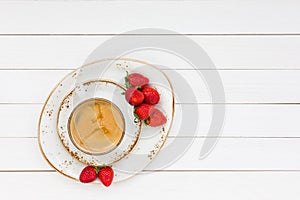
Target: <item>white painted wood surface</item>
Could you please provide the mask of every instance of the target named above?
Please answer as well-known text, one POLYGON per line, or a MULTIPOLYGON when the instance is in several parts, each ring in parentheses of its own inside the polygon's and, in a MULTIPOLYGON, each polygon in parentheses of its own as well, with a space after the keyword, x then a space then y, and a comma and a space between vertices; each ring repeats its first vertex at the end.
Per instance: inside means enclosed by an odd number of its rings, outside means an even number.
MULTIPOLYGON (((300 115, 300 106, 292 104, 283 104, 279 105, 273 104, 228 104, 226 107, 226 118, 222 134, 218 137, 233 138, 287 138, 300 137, 300 125, 298 122, 300 115)), ((0 117, 2 121, 0 128, 1 137, 10 138, 16 138, 20 137, 24 138, 37 136, 38 118, 43 104, 0 104, 0 117), (18 121, 18 126, 15 126, 15 121, 18 121)), ((211 117, 212 113, 210 104, 185 104, 183 105, 177 104, 176 107, 182 106, 189 109, 194 109, 198 107, 199 111, 199 131, 195 134, 188 129, 184 131, 186 136, 206 137, 211 121, 211 117)), ((175 132, 171 130, 170 136, 176 136, 175 132)), ((175 120, 179 120, 177 116, 175 114, 175 120)), ((213 136, 217 136, 216 132, 213 136)))
MULTIPOLYGON (((192 145, 183 156, 173 162, 173 164, 163 169, 164 170, 205 170, 209 171, 220 170, 255 170, 259 171, 264 170, 269 171, 284 170, 295 170, 300 171, 300 159, 298 156, 300 149, 300 138, 224 138, 220 139, 211 155, 203 160, 199 160, 199 156, 203 141, 208 138, 195 138, 192 145)), ((1 163, 0 170, 7 171, 38 170, 51 170, 51 168, 44 160, 39 150, 36 138, 1 138, 0 143, 0 150, 8 152, 1 157, 9 162, 1 163)), ((158 155, 152 164, 154 166, 158 166, 162 161, 158 155)), ((157 170, 157 168, 151 166, 151 164, 145 170, 157 170)), ((188 140, 191 138, 180 138, 183 142, 188 140)), ((169 138, 167 145, 174 139, 169 138)))
MULTIPOLYGON (((192 35, 188 37, 193 40, 201 46, 215 63, 216 68, 221 69, 263 69, 267 70, 272 69, 300 69, 300 57, 297 55, 300 50, 300 36, 296 35, 291 36, 273 35, 270 36, 262 35, 192 35)), ((1 58, 0 69, 73 69, 81 65, 88 55, 100 44, 106 40, 114 36, 98 35, 74 35, 70 36, 58 35, 33 35, 26 36, 4 35, 0 35, 0 48, 1 58)), ((157 63, 175 69, 185 69, 191 67, 178 58, 169 54, 162 54, 162 52, 146 51, 140 51, 128 56, 153 63, 157 63)), ((147 37, 139 35, 137 36, 119 36, 122 37, 147 37)), ((166 37, 177 37, 175 36, 163 36, 166 37)), ((205 69, 205 65, 201 68, 205 69)))
POLYGON ((239 2, 233 1, 163 1, 165 2, 137 1, 86 1, 66 2, 47 2, 9 2, 1 3, 0 24, 0 32, 4 34, 30 34, 34 33, 45 34, 118 34, 125 31, 129 31, 138 28, 152 27, 169 29, 175 31, 185 34, 264 34, 272 34, 299 33, 300 29, 298 25, 300 21, 298 14, 298 6, 296 1, 289 2, 281 1, 272 2, 244 1, 239 2), (8 24, 6 19, 10 19, 8 24))
MULTIPOLYGON (((300 93, 294 92, 297 91, 300 84, 300 70, 218 70, 223 83, 226 98, 226 102, 216 102, 219 103, 297 103, 300 99, 300 93)), ((0 103, 5 103, 9 102, 14 103, 43 103, 52 89, 70 70, 1 70, 0 79, 0 90, 7 95, 0 96, 0 103), (11 78, 13 75, 14 79, 11 78)), ((183 95, 180 103, 211 103, 212 101, 209 91, 201 74, 208 75, 213 72, 210 70, 201 70, 199 74, 192 70, 180 70, 179 73, 189 84, 198 86, 193 88, 196 97, 196 101, 187 98, 183 95)), ((182 87, 169 69, 166 72, 173 84, 174 91, 179 93, 182 87)))
POLYGON ((189 197, 193 197, 209 199, 240 199, 251 200, 259 198, 262 199, 296 199, 300 194, 298 187, 300 178, 300 173, 294 172, 193 172, 163 172, 151 173, 147 175, 138 175, 133 179, 116 184, 111 188, 107 189, 97 185, 83 185, 62 177, 58 174, 53 172, 34 172, 0 173, 0 179, 6 181, 2 186, 2 197, 8 197, 12 199, 18 199, 26 197, 34 199, 45 199, 49 200, 60 197, 68 197, 77 200, 89 198, 94 199, 102 198, 111 199, 129 198, 135 200, 144 199, 149 200, 159 198, 183 199, 189 197), (14 185, 13 192, 10 185, 14 185), (18 179, 18 184, 15 183, 18 179))
MULTIPOLYGON (((34 199, 52 199, 56 197, 68 197, 74 199, 81 199, 87 196, 91 198, 112 198, 151 199, 161 197, 180 199, 191 196, 206 199, 299 199, 300 161, 300 127, 299 123, 300 111, 300 59, 298 55, 300 51, 300 3, 296 1, 278 1, 274 2, 262 1, 132 1, 78 1, 62 2, 14 1, 12 2, 0 2, 0 103, 0 149, 2 160, 0 167, 0 178, 1 196, 5 199, 19 199, 24 197, 34 199), (165 28, 186 34, 203 48, 214 62, 224 84, 226 98, 226 102, 218 102, 226 105, 226 118, 223 131, 213 152, 203 160, 198 159, 203 140, 215 139, 207 136, 211 118, 211 99, 203 81, 190 67, 176 57, 151 51, 131 54, 130 57, 164 65, 171 68, 165 72, 170 74, 174 70, 178 71, 192 84, 196 83, 201 86, 194 89, 197 97, 197 102, 186 99, 176 103, 177 107, 199 108, 199 131, 195 134, 185 130, 186 136, 178 139, 183 141, 195 136, 193 145, 177 162, 159 171, 150 165, 144 172, 129 180, 119 183, 108 189, 93 185, 82 185, 57 174, 43 159, 38 148, 37 139, 37 123, 42 104, 53 87, 66 73, 82 64, 87 56, 102 42, 122 32, 144 27, 165 28)), ((121 37, 148 37, 145 35, 125 35, 121 37)), ((169 144, 177 135, 171 131, 169 144)), ((213 73, 204 67, 201 73, 213 73)), ((178 37, 175 35, 164 35, 163 37, 178 37)), ((154 162, 161 162, 158 156, 154 162)))

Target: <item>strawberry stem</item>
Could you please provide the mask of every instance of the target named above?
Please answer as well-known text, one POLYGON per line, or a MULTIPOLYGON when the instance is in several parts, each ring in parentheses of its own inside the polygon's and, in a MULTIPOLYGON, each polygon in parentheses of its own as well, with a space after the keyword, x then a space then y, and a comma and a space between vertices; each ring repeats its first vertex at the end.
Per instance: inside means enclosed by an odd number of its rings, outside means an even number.
POLYGON ((139 117, 135 112, 133 113, 135 118, 139 119, 139 117))
POLYGON ((126 88, 130 88, 131 86, 131 85, 128 80, 129 73, 127 72, 129 71, 126 71, 126 75, 124 79, 125 79, 125 86, 126 88))
POLYGON ((144 120, 144 122, 147 126, 149 123, 149 119, 145 119, 147 120, 144 120))
POLYGON ((100 167, 98 166, 94 166, 95 171, 96 169, 96 174, 98 174, 100 170, 100 167))

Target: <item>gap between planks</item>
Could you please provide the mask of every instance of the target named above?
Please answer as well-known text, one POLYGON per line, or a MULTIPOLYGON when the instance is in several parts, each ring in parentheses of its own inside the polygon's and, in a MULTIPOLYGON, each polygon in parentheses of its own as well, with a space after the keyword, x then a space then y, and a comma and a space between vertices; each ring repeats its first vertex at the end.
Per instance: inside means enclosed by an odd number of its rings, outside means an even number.
MULTIPOLYGON (((137 174, 137 175, 141 175, 147 173, 157 173, 155 172, 172 173, 174 172, 179 173, 184 173, 188 172, 193 173, 235 173, 237 172, 242 173, 255 173, 259 172, 268 173, 282 173, 280 172, 289 173, 300 173, 300 170, 142 170, 142 171, 137 174)), ((0 173, 42 173, 40 172, 49 173, 55 173, 58 171, 52 170, 0 170, 0 173)))
MULTIPOLYGON (((300 69, 296 68, 295 69, 291 68, 273 69, 262 68, 258 69, 252 68, 254 69, 249 68, 233 69, 235 68, 220 69, 216 68, 216 69, 194 69, 189 69, 177 68, 179 69, 174 68, 172 69, 161 69, 164 71, 296 71, 300 70, 300 69)), ((73 69, 67 68, 1 68, 0 71, 70 71, 78 69, 76 68, 71 68, 73 69)))
MULTIPOLYGON (((171 139, 178 138, 193 138, 198 139, 196 138, 203 139, 209 138, 226 139, 300 139, 300 135, 299 137, 291 136, 281 136, 275 137, 269 136, 271 137, 264 136, 260 137, 254 136, 253 137, 247 136, 169 136, 167 137, 171 139)), ((35 136, 30 136, 26 137, 27 136, 23 137, 0 137, 0 139, 36 139, 39 137, 35 136)))
MULTIPOLYGON (((242 102, 244 103, 235 102, 229 103, 231 102, 226 103, 228 102, 220 103, 222 102, 210 103, 205 102, 189 103, 178 103, 177 101, 176 105, 300 105, 300 102, 280 102, 276 103, 270 102, 242 102)), ((33 102, 0 102, 0 105, 42 105, 45 103, 33 102)))
POLYGON ((106 33, 100 34, 95 33, 95 34, 84 33, 80 34, 68 34, 70 33, 62 34, 64 33, 50 34, 46 33, 44 34, 38 33, 36 34, 32 33, 30 34, 26 33, 24 34, 0 34, 0 38, 2 36, 8 37, 6 36, 13 36, 11 37, 18 36, 29 36, 27 37, 36 36, 58 36, 56 37, 63 36, 76 36, 74 37, 81 36, 183 36, 213 36, 249 36, 296 36, 300 36, 300 33, 252 33, 244 33, 246 34, 240 33, 206 33, 200 34, 202 33, 198 33, 192 34, 194 33, 180 34, 145 34, 121 34, 123 33, 117 34, 110 34, 106 33))

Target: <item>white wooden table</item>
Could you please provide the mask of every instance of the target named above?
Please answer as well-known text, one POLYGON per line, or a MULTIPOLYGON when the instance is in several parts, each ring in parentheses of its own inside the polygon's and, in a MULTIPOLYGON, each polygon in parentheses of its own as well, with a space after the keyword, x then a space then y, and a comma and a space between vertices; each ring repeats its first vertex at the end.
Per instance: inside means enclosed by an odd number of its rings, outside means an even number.
MULTIPOLYGON (((192 197, 202 199, 299 199, 300 169, 300 91, 300 11, 300 2, 294 1, 239 1, 154 1, 107 1, 99 2, 89 1, 51 2, 19 1, 19 2, 0 2, 0 120, 0 150, 1 154, 0 177, 1 198, 6 199, 49 199, 66 197, 72 199, 94 198, 105 199, 117 198, 144 199, 166 198, 173 199, 192 197), (188 106, 199 106, 200 111, 199 124, 201 124, 193 145, 180 160, 163 170, 147 169, 147 174, 142 173, 131 179, 114 185, 108 189, 94 185, 83 185, 58 174, 44 161, 38 148, 37 137, 37 122, 42 105, 50 91, 61 78, 71 70, 81 65, 86 57, 101 43, 116 34, 135 29, 148 27, 169 29, 186 35, 199 44, 208 54, 215 64, 224 84, 226 99, 226 118, 222 135, 214 151, 204 160, 198 160, 201 144, 206 138, 210 103, 205 92, 197 94, 197 102, 189 102, 188 106)), ((171 60, 165 59, 176 70, 180 70, 185 78, 189 77, 193 71, 185 70, 186 66, 171 60)), ((162 61, 163 58, 146 54, 137 54, 134 58, 152 62, 162 61)))

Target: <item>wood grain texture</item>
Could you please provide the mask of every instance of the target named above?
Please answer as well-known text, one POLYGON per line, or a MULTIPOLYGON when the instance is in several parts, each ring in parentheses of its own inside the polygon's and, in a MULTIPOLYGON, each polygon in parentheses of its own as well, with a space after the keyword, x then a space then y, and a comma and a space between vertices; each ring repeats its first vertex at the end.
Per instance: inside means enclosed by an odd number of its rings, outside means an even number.
MULTIPOLYGON (((191 39, 205 50, 214 63, 217 69, 300 69, 300 58, 297 53, 300 51, 300 36, 257 36, 253 35, 241 36, 210 36, 192 35, 187 37, 191 39)), ((114 36, 29 36, 9 36, 0 36, 0 52, 1 56, 0 69, 74 69, 82 64, 91 52, 105 41, 114 36)), ((179 58, 171 54, 161 51, 157 51, 143 50, 128 54, 126 57, 133 58, 165 66, 172 69, 188 69, 192 67, 179 58)), ((121 36, 125 38, 146 37, 148 36, 136 35, 134 36, 121 36)), ((158 40, 170 37, 176 38, 178 36, 157 36, 158 40)), ((198 66, 205 70, 207 66, 198 66)))
POLYGON ((165 172, 151 173, 147 175, 139 175, 126 181, 116 184, 109 188, 104 188, 96 184, 90 184, 84 185, 65 178, 55 173, 37 173, 0 173, 0 179, 6 181, 1 182, 2 193, 2 197, 6 199, 12 199, 29 198, 51 200, 54 198, 68 196, 75 200, 90 198, 99 198, 112 199, 129 198, 133 200, 137 200, 141 198, 149 200, 158 198, 170 198, 175 199, 186 198, 191 195, 210 200, 229 199, 237 200, 240 199, 251 200, 259 197, 264 200, 271 199, 276 200, 285 199, 296 200, 299 195, 298 185, 300 184, 300 173, 294 172, 284 173, 286 172, 268 172, 270 173, 254 172, 249 173, 243 172, 213 172, 209 173, 197 172, 165 172), (22 180, 26 180, 26 184, 22 181, 16 184, 16 180, 22 180), (40 183, 47 183, 47 187, 46 185, 40 183), (13 192, 10 188, 14 188, 13 192))
MULTIPOLYGON (((270 71, 252 70, 218 70, 219 74, 223 82, 226 101, 217 100, 215 103, 300 103, 300 94, 297 93, 300 83, 300 70, 274 70, 270 71)), ((0 96, 0 103, 43 103, 52 89, 70 70, 20 70, 16 71, 6 70, 2 70, 0 74, 0 89, 4 95, 0 96)), ((205 70, 201 71, 183 70, 177 71, 167 70, 166 73, 171 80, 174 87, 175 92, 180 98, 176 103, 210 103, 212 102, 209 90, 204 79, 206 76, 210 76, 217 71, 205 70), (182 84, 177 79, 176 75, 180 75, 189 84, 193 86, 192 89, 195 94, 196 99, 191 99, 186 95, 182 84)))
MULTIPOLYGON (((233 105, 226 105, 226 116, 222 133, 219 136, 218 133, 214 133, 213 136, 237 138, 276 138, 280 137, 284 138, 289 137, 300 137, 300 124, 297 122, 300 117, 300 105, 275 105, 239 104, 233 105)), ((1 112, 0 113, 1 124, 0 129, 0 137, 37 137, 38 118, 42 108, 42 104, 2 104, 0 107, 1 112), (18 121, 18 126, 14 125, 18 121)), ((207 137, 208 130, 211 122, 212 110, 211 111, 212 105, 183 104, 181 105, 177 104, 174 110, 186 109, 191 110, 198 109, 199 114, 198 123, 198 131, 194 132, 188 127, 181 129, 181 135, 192 137, 207 137)), ((180 126, 181 116, 180 112, 176 112, 174 121, 174 125, 169 135, 173 137, 178 135, 180 126)))
MULTIPOLYGON (((215 148, 207 158, 199 160, 199 156, 202 145, 205 140, 213 140, 213 138, 208 139, 198 138, 194 139, 188 138, 180 138, 176 139, 176 148, 183 144, 188 144, 192 142, 190 148, 187 148, 186 153, 182 154, 182 149, 168 148, 168 145, 174 145, 174 139, 169 138, 164 148, 161 152, 146 169, 151 170, 161 169, 162 164, 164 166, 163 170, 203 170, 207 171, 214 170, 300 170, 300 159, 298 155, 300 150, 300 138, 278 138, 274 139, 250 138, 225 138, 219 139, 215 148), (161 163, 166 161, 161 158, 165 155, 175 155, 172 163, 161 163)), ((0 171, 29 170, 48 170, 52 169, 43 158, 38 147, 38 143, 36 138, 0 138, 0 147, 2 159, 6 161, 1 164, 0 171)))
POLYGON ((176 31, 183 34, 197 34, 201 33, 206 34, 231 34, 288 33, 300 33, 298 8, 300 3, 296 1, 288 2, 281 1, 273 2, 271 7, 269 2, 251 1, 234 2, 222 1, 195 1, 191 2, 187 1, 166 1, 158 3, 154 3, 147 1, 138 2, 110 1, 106 1, 96 2, 92 1, 86 2, 56 2, 5 2, 1 3, 0 16, 1 34, 78 34, 113 34, 140 28, 151 27, 168 29, 176 31))

